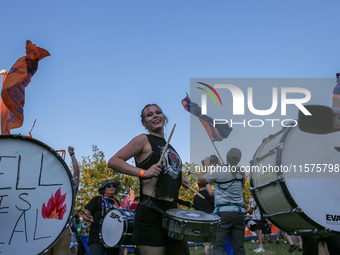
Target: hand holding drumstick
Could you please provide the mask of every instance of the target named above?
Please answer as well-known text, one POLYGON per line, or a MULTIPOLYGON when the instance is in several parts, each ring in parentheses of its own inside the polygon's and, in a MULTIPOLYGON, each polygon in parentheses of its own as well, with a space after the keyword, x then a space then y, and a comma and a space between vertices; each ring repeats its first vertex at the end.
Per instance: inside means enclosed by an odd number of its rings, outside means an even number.
POLYGON ((77 211, 82 213, 83 214, 83 218, 85 221, 94 222, 93 218, 90 212, 86 209, 85 210, 86 212, 83 211, 81 206, 79 206, 78 208, 77 206, 77 211))

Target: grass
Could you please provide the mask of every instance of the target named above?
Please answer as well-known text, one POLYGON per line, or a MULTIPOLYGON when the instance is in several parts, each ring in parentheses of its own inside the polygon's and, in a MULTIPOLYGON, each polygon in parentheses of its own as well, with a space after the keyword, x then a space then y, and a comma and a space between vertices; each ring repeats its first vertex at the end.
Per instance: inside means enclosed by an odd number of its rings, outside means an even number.
MULTIPOLYGON (((289 244, 283 244, 283 240, 280 240, 280 244, 276 244, 274 239, 273 238, 273 243, 265 243, 264 246, 265 252, 257 253, 256 253, 252 250, 254 250, 259 247, 258 241, 254 243, 249 241, 245 241, 245 246, 246 254, 249 255, 261 254, 266 255, 287 255, 289 254, 302 255, 302 252, 298 252, 297 249, 291 253, 288 252, 289 246, 290 248, 289 244)), ((190 255, 204 255, 204 247, 202 246, 198 246, 198 250, 194 248, 196 247, 190 246, 189 251, 190 249, 190 255)))

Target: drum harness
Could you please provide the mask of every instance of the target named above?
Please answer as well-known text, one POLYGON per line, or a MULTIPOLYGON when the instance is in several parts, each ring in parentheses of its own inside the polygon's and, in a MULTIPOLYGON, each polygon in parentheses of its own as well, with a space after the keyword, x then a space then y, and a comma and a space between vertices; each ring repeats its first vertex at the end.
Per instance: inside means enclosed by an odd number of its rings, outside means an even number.
MULTIPOLYGON (((157 211, 162 214, 166 217, 170 217, 169 215, 160 208, 151 200, 154 193, 156 189, 154 189, 153 193, 149 196, 145 197, 146 195, 142 197, 141 201, 140 202, 141 205, 145 205, 147 207, 155 209, 157 211)), ((226 190, 236 181, 241 181, 242 183, 242 187, 243 189, 244 179, 245 178, 237 179, 235 173, 232 173, 234 177, 234 179, 227 181, 223 182, 219 182, 215 181, 216 184, 217 182, 218 187, 222 189, 222 190, 226 190), (219 186, 223 184, 224 184, 232 182, 227 188, 223 188, 219 186)), ((188 201, 186 201, 179 199, 175 199, 176 202, 181 205, 185 206, 189 208, 194 208, 198 210, 200 210, 200 208, 194 205, 188 201)), ((229 206, 237 206, 239 209, 239 213, 242 213, 242 209, 240 205, 232 203, 227 203, 229 204, 219 205, 217 207, 217 213, 216 213, 219 217, 219 211, 220 207, 229 206)), ((241 168, 237 167, 237 171, 241 168)), ((142 191, 142 189, 139 190, 142 191)))
MULTIPOLYGON (((153 196, 148 196, 144 195, 141 200, 140 204, 150 208, 154 209, 159 212, 165 216, 167 216, 169 215, 165 212, 152 201, 153 196)), ((179 204, 185 206, 189 208, 193 208, 198 209, 198 208, 188 201, 180 200, 182 199, 173 199, 179 204)), ((155 191, 155 189, 152 194, 153 195, 155 191)))
MULTIPOLYGON (((155 188, 153 192, 150 197, 146 195, 142 196, 141 200, 139 204, 144 205, 149 208, 151 208, 157 211, 167 218, 173 218, 163 210, 152 201, 152 199, 156 199, 151 196, 156 192, 154 191, 156 190, 155 188)), ((179 199, 175 199, 176 203, 180 204, 189 208, 191 208, 200 209, 198 208, 188 201, 186 201, 179 199)), ((172 219, 172 220, 177 221, 176 219, 172 219)), ((180 222, 179 220, 178 222, 180 222)))
MULTIPOLYGON (((242 190, 243 188, 244 182, 244 178, 239 179, 235 177, 237 176, 236 175, 233 171, 232 174, 234 178, 231 180, 226 181, 222 182, 214 181, 218 186, 221 189, 225 191, 229 189, 236 181, 241 181, 242 185, 242 190), (226 184, 228 184, 226 183, 231 183, 228 187, 224 188, 219 185, 226 184)), ((232 203, 228 203, 226 204, 218 205, 216 208, 216 213, 219 217, 219 212, 221 207, 228 206, 237 206, 239 210, 239 213, 242 213, 242 207, 238 204, 232 203)), ((237 172, 239 172, 240 167, 237 167, 237 172)))

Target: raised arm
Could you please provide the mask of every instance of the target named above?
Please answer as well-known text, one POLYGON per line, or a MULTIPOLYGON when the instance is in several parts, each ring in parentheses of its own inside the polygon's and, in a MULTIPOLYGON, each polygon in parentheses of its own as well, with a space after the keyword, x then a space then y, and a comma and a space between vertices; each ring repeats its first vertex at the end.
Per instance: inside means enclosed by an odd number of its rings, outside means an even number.
MULTIPOLYGON (((197 184, 200 185, 205 185, 209 183, 205 180, 204 176, 208 171, 205 172, 201 171, 198 177, 197 184)), ((203 163, 203 167, 206 166, 210 166, 210 157, 206 157, 206 159, 204 159, 203 163)))
POLYGON ((75 156, 74 149, 74 147, 70 146, 69 145, 68 150, 69 154, 71 157, 73 168, 74 169, 73 176, 72 176, 76 186, 79 187, 80 170, 79 167, 77 160, 75 156))

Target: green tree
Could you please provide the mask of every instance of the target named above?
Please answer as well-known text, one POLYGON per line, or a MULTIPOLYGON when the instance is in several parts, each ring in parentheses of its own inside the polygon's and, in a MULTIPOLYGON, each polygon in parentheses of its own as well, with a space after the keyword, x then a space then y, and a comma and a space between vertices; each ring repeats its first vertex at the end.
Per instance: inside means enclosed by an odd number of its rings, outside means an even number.
MULTIPOLYGON (((195 174, 194 167, 195 165, 186 162, 183 164, 182 171, 182 175, 189 180, 191 184, 191 188, 192 188, 197 191, 198 191, 197 179, 198 175, 195 174)), ((181 187, 179 194, 179 199, 193 203, 193 198, 194 200, 195 193, 189 189, 187 189, 183 187, 181 187)), ((188 209, 190 209, 189 208, 185 206, 179 205, 179 208, 188 209)))
POLYGON ((113 178, 119 180, 121 184, 121 188, 118 197, 120 201, 124 199, 126 195, 129 195, 130 187, 133 189, 137 197, 139 194, 139 182, 137 177, 130 176, 116 172, 111 169, 107 167, 107 163, 104 158, 104 153, 98 149, 96 145, 93 145, 92 150, 93 152, 92 159, 88 156, 83 157, 82 161, 79 165, 80 171, 80 185, 76 200, 76 208, 80 206, 84 207, 93 197, 98 195, 98 189, 100 188, 100 184, 108 178, 113 178))
MULTIPOLYGON (((251 198, 249 189, 250 187, 250 182, 249 175, 246 175, 246 179, 245 183, 243 187, 243 191, 242 192, 244 199, 249 201, 251 198)), ((245 202, 245 207, 247 210, 248 206, 245 202)))

